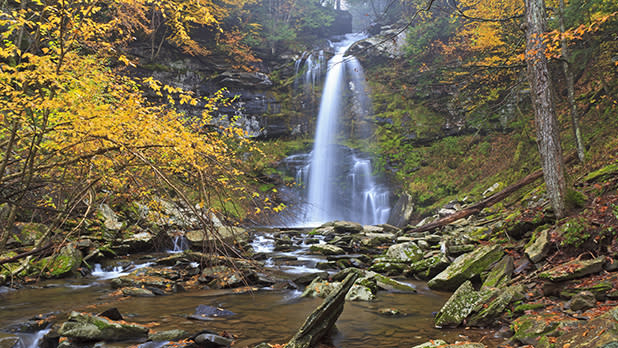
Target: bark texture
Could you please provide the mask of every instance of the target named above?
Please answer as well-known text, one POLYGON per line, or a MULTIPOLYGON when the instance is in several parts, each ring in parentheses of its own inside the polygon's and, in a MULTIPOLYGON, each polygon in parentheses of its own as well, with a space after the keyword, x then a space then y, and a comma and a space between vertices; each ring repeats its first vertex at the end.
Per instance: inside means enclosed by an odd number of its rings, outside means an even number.
POLYGON ((526 58, 528 78, 531 90, 531 96, 535 117, 537 141, 543 168, 543 174, 551 204, 558 219, 565 215, 565 204, 564 200, 566 189, 564 170, 564 164, 560 142, 559 127, 556 116, 552 92, 552 85, 546 55, 546 46, 543 41, 543 35, 545 31, 545 7, 544 0, 526 0, 526 58))

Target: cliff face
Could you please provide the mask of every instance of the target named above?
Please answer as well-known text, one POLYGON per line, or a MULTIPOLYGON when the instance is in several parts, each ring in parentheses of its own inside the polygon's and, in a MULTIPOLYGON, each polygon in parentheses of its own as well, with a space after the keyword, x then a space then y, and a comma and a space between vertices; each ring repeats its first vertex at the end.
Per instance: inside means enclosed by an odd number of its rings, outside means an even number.
MULTIPOLYGON (((238 70, 229 61, 228 57, 215 53, 208 56, 193 56, 182 53, 178 48, 163 44, 154 62, 149 59, 151 53, 149 43, 144 40, 137 40, 130 48, 130 53, 145 62, 132 70, 134 75, 140 77, 152 77, 164 84, 191 91, 198 97, 207 97, 224 88, 224 96, 234 100, 228 105, 220 105, 213 115, 213 126, 226 125, 233 122, 241 125, 251 137, 262 139, 285 138, 305 134, 311 130, 315 110, 307 102, 314 96, 299 96, 294 85, 295 75, 298 71, 294 69, 295 62, 302 57, 303 52, 288 51, 273 57, 269 52, 254 52, 261 61, 252 67, 253 71, 238 70)), ((347 11, 335 10, 335 21, 329 26, 322 27, 310 36, 317 38, 315 42, 303 43, 311 47, 327 46, 327 38, 352 32, 352 17, 347 11)), ((197 42, 212 45, 212 32, 197 30, 193 33, 197 42)), ((188 115, 196 116, 201 115, 203 105, 191 106, 184 105, 180 108, 188 115)), ((153 100, 159 98, 152 93, 149 97, 153 100)))

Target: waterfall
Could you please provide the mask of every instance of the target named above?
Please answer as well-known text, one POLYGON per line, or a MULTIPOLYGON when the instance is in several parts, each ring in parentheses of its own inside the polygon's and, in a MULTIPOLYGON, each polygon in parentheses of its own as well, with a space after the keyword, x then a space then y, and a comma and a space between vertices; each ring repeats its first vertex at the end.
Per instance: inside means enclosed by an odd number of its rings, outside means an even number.
MULTIPOLYGON (((376 224, 385 223, 390 212, 389 199, 389 192, 383 185, 378 185, 372 173, 370 160, 357 154, 352 150, 337 143, 342 128, 341 119, 346 111, 350 111, 357 119, 365 123, 371 112, 371 103, 366 91, 365 79, 362 67, 355 57, 344 57, 346 50, 356 41, 362 38, 359 34, 348 34, 343 41, 332 43, 336 53, 329 61, 320 103, 313 149, 309 157, 300 157, 307 161, 301 164, 294 162, 297 158, 288 160, 297 168, 296 180, 305 186, 305 205, 298 224, 305 225, 314 225, 333 220, 351 220, 366 224, 376 224), (343 110, 346 104, 351 104, 351 110, 343 110), (348 103, 348 95, 352 102, 348 103)), ((319 80, 324 55, 321 51, 317 59, 311 54, 305 61, 304 85, 313 87, 319 80)), ((353 132, 358 135, 367 136, 363 133, 353 132)))

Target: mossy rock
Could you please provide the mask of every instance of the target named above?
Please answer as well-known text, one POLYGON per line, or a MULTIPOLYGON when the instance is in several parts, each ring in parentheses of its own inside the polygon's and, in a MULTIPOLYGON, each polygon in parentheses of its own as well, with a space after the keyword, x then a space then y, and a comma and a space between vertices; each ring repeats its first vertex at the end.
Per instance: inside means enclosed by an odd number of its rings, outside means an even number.
POLYGON ((486 326, 495 323, 495 319, 499 318, 502 315, 509 304, 515 301, 521 300, 524 296, 525 290, 523 285, 519 284, 515 286, 503 289, 496 289, 492 295, 492 299, 488 302, 478 304, 474 311, 475 313, 470 316, 467 322, 469 325, 476 326, 486 326))
POLYGON ((434 324, 438 327, 454 327, 460 325, 467 316, 473 312, 477 305, 477 304, 482 303, 484 298, 487 294, 482 293, 475 290, 470 281, 465 281, 451 296, 439 311, 434 319, 434 324))
POLYGON ((391 278, 389 278, 380 274, 375 273, 375 274, 369 276, 369 278, 374 280, 379 288, 384 290, 391 291, 409 293, 417 293, 416 289, 410 285, 400 282, 391 278))
POLYGON ((512 339, 521 343, 524 344, 536 345, 541 337, 545 336, 557 329, 560 325, 560 321, 556 320, 555 316, 550 314, 542 314, 538 315, 534 314, 526 315, 517 318, 511 325, 511 327, 514 332, 512 339))
POLYGON ((403 243, 395 244, 390 246, 386 253, 386 257, 393 260, 397 262, 414 262, 418 261, 422 259, 424 254, 423 250, 416 244, 413 242, 403 243))
POLYGON ((38 271, 43 270, 42 277, 49 278, 58 278, 76 274, 82 262, 83 257, 81 253, 73 244, 69 244, 61 249, 60 253, 56 255, 44 258, 35 263, 34 268, 38 271))
POLYGON ((118 322, 104 318, 85 313, 71 312, 68 320, 62 324, 58 331, 59 335, 82 341, 117 341, 133 339, 142 339, 147 337, 149 329, 143 326, 134 323, 118 322))
POLYGON ((377 272, 382 274, 391 275, 400 275, 407 271, 409 267, 407 264, 399 262, 395 262, 387 260, 379 260, 375 259, 373 265, 369 269, 370 271, 377 272))
POLYGON ((498 245, 486 245, 472 252, 460 256, 450 265, 443 271, 428 282, 428 285, 431 289, 452 291, 456 289, 467 280, 479 275, 483 272, 488 270, 493 264, 501 259, 504 253, 503 249, 498 245))
POLYGON ((434 277, 441 272, 447 268, 450 263, 449 259, 443 254, 439 254, 413 263, 410 267, 409 273, 416 276, 421 279, 425 280, 430 279, 434 277))
POLYGON ((613 285, 609 282, 601 282, 592 286, 580 287, 568 287, 560 292, 561 297, 570 299, 574 296, 583 291, 588 291, 594 294, 596 300, 603 300, 608 292, 613 289, 613 285))
POLYGON ((525 303, 517 305, 513 308, 513 312, 516 313, 523 313, 527 311, 532 310, 541 309, 546 307, 546 303, 525 303))
POLYGON ((605 257, 597 257, 599 258, 588 260, 575 260, 565 263, 539 274, 539 278, 548 280, 554 282, 560 282, 580 278, 592 274, 600 272, 603 268, 603 265, 605 261, 605 257))
POLYGON ((534 263, 537 263, 544 259, 550 250, 551 246, 549 238, 549 229, 544 229, 536 235, 532 242, 526 247, 525 252, 526 256, 534 263))
POLYGON ((483 289, 498 288, 502 287, 503 285, 511 279, 511 275, 514 269, 513 258, 509 255, 503 257, 501 261, 496 264, 489 273, 486 278, 481 288, 483 289))

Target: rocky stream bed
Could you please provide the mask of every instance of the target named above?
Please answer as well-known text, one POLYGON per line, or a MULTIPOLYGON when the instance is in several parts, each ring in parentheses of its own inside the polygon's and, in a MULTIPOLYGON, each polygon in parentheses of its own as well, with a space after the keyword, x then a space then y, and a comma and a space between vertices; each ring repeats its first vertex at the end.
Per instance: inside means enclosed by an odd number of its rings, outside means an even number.
MULTIPOLYGON (((547 262, 552 237, 547 230, 536 231, 534 238, 525 245, 483 242, 483 236, 499 228, 514 234, 519 227, 496 219, 471 216, 430 232, 411 232, 412 227, 401 229, 390 225, 368 226, 342 221, 331 222, 314 229, 233 229, 237 249, 245 258, 200 252, 205 237, 196 232, 172 235, 174 249, 164 253, 139 253, 108 259, 80 277, 54 279, 25 285, 20 289, 0 288, 0 347, 195 347, 255 347, 264 342, 283 344, 291 338, 308 315, 352 272, 359 275, 347 293, 345 307, 326 343, 336 347, 446 347, 452 344, 461 347, 533 346, 538 347, 614 347, 618 341, 618 312, 616 308, 618 275, 615 259, 605 256, 583 255, 572 261, 553 265, 547 262)), ((79 243, 67 247, 63 255, 80 252, 79 243)))

